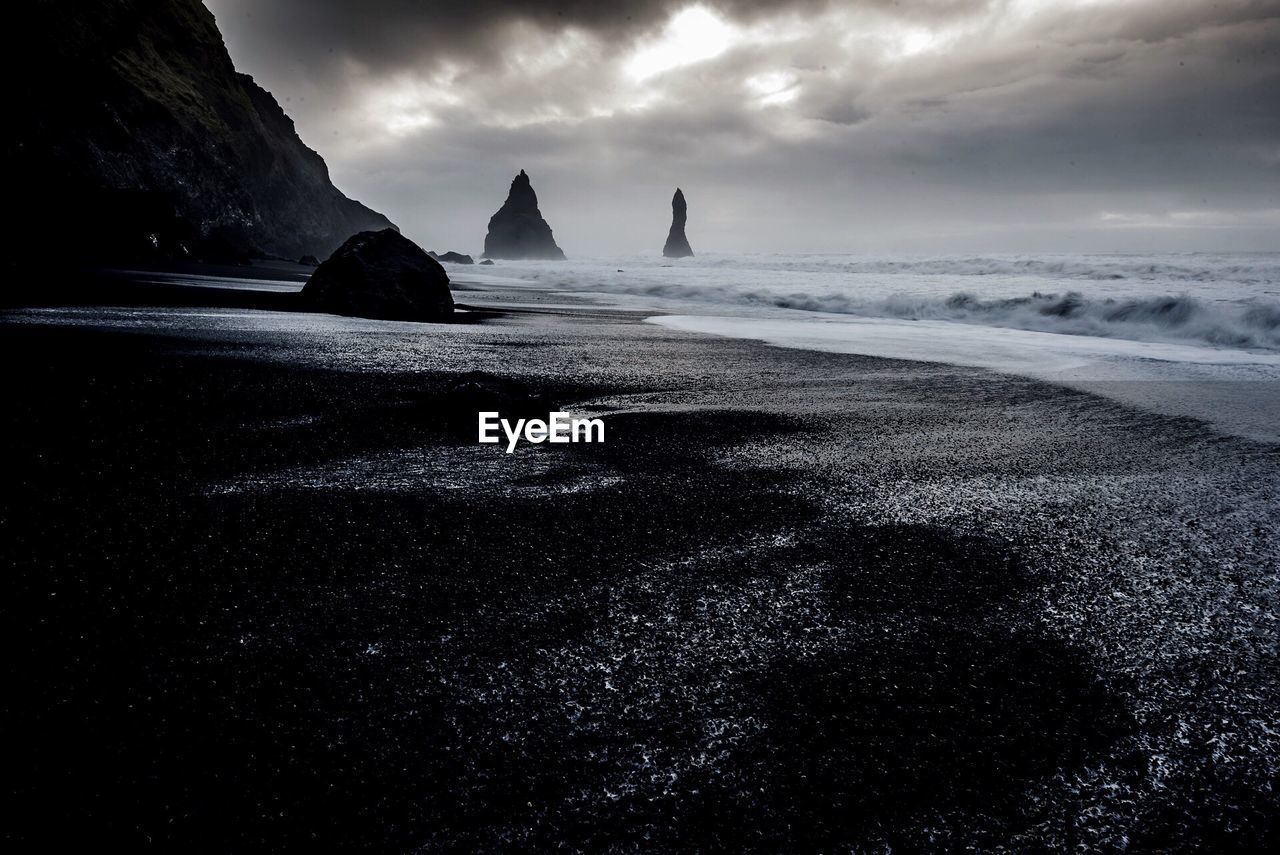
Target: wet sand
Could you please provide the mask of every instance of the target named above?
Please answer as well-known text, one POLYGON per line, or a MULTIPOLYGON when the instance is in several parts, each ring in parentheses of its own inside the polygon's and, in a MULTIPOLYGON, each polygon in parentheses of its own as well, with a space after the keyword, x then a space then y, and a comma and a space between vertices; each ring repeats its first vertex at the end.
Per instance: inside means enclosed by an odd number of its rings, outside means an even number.
POLYGON ((660 329, 635 314, 566 304, 564 296, 485 291, 459 298, 509 311, 477 325, 386 324, 252 309, 171 307, 25 309, 0 313, 11 464, 0 505, 5 561, 7 796, 18 816, 5 838, 43 847, 73 839, 175 848, 567 849, 1118 848, 1252 847, 1275 840, 1280 734, 1276 653, 1280 448, 1218 435, 1196 422, 1146 414, 1088 394, 972 369, 800 351, 660 329), (605 418, 605 445, 478 446, 452 385, 472 371, 515 381, 561 408, 605 418))

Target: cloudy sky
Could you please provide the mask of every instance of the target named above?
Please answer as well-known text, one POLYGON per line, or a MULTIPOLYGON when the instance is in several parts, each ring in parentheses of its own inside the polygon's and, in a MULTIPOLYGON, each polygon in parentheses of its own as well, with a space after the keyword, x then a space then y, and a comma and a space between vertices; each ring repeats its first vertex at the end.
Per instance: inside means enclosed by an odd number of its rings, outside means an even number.
POLYGON ((439 3, 410 0, 208 0, 238 66, 273 92, 296 121, 302 138, 325 156, 340 188, 385 213, 427 248, 476 252, 515 172, 527 169, 560 245, 572 256, 659 252, 669 223, 671 194, 679 184, 690 202, 690 242, 703 252, 924 252, 1280 249, 1280 0, 651 0, 439 3))

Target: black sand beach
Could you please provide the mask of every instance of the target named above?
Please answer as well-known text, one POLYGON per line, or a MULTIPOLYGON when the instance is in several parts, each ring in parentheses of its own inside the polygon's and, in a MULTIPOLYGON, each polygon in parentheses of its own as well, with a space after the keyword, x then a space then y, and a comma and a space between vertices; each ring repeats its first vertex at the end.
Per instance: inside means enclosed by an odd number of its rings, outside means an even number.
POLYGON ((18 309, 1 316, 10 454, 0 511, 5 560, 5 794, 14 816, 3 833, 10 846, 50 848, 60 842, 187 849, 665 849, 748 850, 1260 847, 1276 839, 1279 450, 1059 388, 976 370, 805 352, 669 332, 631 315, 524 292, 460 292, 459 298, 525 306, 477 325, 393 324, 220 307, 18 309), (506 380, 566 410, 604 416, 604 445, 521 446, 514 454, 474 443, 474 417, 453 387, 471 371, 506 380))

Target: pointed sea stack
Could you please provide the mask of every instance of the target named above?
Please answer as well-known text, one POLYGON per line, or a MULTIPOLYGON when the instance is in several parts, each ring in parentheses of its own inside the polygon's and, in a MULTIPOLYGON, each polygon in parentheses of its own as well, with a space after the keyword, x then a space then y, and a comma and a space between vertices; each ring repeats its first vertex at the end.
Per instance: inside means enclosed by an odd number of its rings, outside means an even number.
POLYGON ((664 257, 671 258, 690 257, 694 255, 685 234, 685 227, 687 216, 687 205, 681 189, 677 187, 672 202, 673 217, 668 237, 663 250, 664 257))
POLYGON ((564 260, 564 253, 556 244, 550 227, 543 218, 538 208, 537 198, 526 173, 522 170, 513 181, 507 198, 501 209, 490 220, 483 255, 488 258, 511 259, 539 259, 564 260))

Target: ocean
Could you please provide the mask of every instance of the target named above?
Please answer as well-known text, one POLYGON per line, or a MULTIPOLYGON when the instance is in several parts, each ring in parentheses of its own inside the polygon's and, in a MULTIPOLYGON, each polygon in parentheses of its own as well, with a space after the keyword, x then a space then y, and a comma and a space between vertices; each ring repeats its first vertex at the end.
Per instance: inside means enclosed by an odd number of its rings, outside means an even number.
POLYGON ((584 295, 611 306, 653 312, 652 322, 677 329, 765 341, 780 346, 983 367, 1080 388, 1161 413, 1200 419, 1229 434, 1280 442, 1280 258, 1280 253, 1188 254, 1153 255, 989 255, 985 256, 707 255, 676 261, 650 257, 571 260, 567 262, 504 262, 493 268, 449 268, 455 279, 483 284, 524 285, 584 295))

